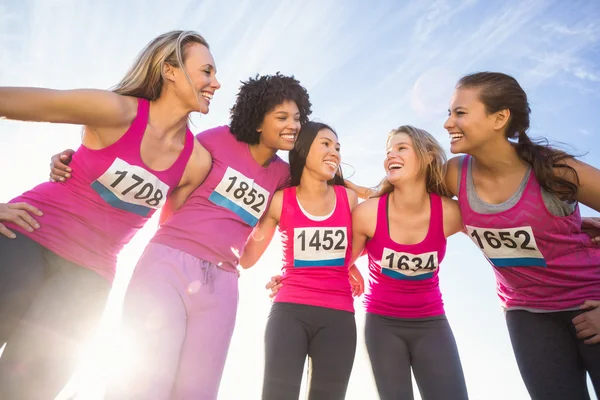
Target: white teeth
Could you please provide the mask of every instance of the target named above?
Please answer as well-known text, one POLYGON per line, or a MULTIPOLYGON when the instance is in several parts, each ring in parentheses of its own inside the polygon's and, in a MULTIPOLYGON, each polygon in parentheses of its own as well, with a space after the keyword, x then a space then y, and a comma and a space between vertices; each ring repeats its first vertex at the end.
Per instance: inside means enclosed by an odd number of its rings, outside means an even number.
POLYGON ((460 133, 450 133, 449 135, 451 139, 451 143, 453 143, 461 139, 464 135, 460 133))
POLYGON ((211 93, 207 92, 201 92, 202 97, 203 97, 210 101, 211 99, 212 101, 213 95, 211 93))
POLYGON ((295 140, 296 135, 292 134, 282 134, 281 137, 286 140, 292 141, 296 141, 295 140))
POLYGON ((397 163, 391 163, 393 164, 389 164, 388 169, 401 169, 402 167, 403 166, 397 163))
POLYGON ((335 169, 339 168, 338 167, 338 164, 334 162, 330 161, 324 161, 324 163, 331 166, 335 169))

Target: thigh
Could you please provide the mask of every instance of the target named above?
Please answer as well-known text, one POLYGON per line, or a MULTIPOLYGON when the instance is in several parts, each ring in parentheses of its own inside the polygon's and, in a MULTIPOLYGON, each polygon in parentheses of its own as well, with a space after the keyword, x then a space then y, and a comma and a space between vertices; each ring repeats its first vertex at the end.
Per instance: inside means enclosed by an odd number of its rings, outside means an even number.
POLYGON ((216 399, 235 325, 238 302, 238 274, 223 270, 203 260, 196 259, 195 267, 198 276, 191 276, 191 281, 197 281, 199 277, 201 284, 192 293, 188 292, 187 296, 189 301, 186 332, 180 354, 178 370, 175 381, 172 399, 177 400, 197 399, 208 400, 216 399))
POLYGON ((589 399, 586 381, 585 370, 578 353, 577 344, 573 339, 570 328, 560 320, 557 313, 534 313, 520 310, 506 311, 506 320, 512 345, 520 372, 529 393, 533 400, 551 400, 556 399, 585 400, 589 399))
POLYGON ((265 334, 265 363, 262 398, 264 400, 298 400, 300 388, 305 361, 308 353, 308 327, 304 320, 303 305, 285 303, 274 303, 268 318, 265 334))
POLYGON ((365 320, 365 341, 380 399, 385 400, 413 400, 413 395, 410 364, 410 355, 405 340, 395 332, 397 330, 394 319, 373 314, 367 312, 365 320))
POLYGON ((447 319, 443 317, 438 319, 416 320, 409 344, 413 371, 422 398, 428 400, 443 400, 449 398, 457 400, 464 400, 468 399, 465 380, 454 336, 447 319))
POLYGON ((310 341, 308 354, 309 360, 309 374, 307 387, 309 400, 344 400, 354 360, 356 348, 356 327, 354 314, 349 312, 318 307, 312 307, 314 316, 318 318, 320 323, 316 332, 310 341))
MULTIPOLYGON (((178 279, 171 265, 177 262, 177 252, 165 246, 149 244, 139 261, 124 298, 121 332, 128 342, 129 359, 133 361, 125 375, 112 376, 107 389, 107 399, 121 400, 126 398, 133 400, 151 399, 162 400, 169 399, 175 378, 178 364, 180 351, 186 328, 186 311, 178 279)), ((125 360, 114 360, 119 363, 125 360)))
POLYGON ((0 385, 4 398, 19 399, 35 399, 53 398, 60 392, 74 371, 78 363, 83 349, 94 330, 99 325, 111 285, 104 278, 92 271, 68 261, 44 249, 44 255, 48 264, 47 276, 27 311, 10 337, 0 363, 0 385))
POLYGON ((16 233, 16 239, 10 239, 0 234, 0 347, 7 341, 9 336, 29 307, 44 278, 45 270, 45 260, 41 248, 38 244, 22 234, 16 233))

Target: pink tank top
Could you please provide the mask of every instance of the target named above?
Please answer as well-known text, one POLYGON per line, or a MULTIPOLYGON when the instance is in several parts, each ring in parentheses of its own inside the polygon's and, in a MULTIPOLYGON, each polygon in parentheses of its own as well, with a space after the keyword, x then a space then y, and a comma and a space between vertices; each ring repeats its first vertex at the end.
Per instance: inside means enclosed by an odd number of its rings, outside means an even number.
POLYGON ((73 171, 72 178, 63 183, 43 183, 9 202, 26 202, 40 209, 45 214, 38 218, 41 228, 31 233, 13 224, 7 224, 10 228, 23 234, 62 257, 94 271, 112 281, 116 272, 117 256, 124 246, 164 202, 173 189, 179 184, 194 146, 194 135, 187 129, 184 149, 171 167, 163 171, 155 171, 145 165, 140 156, 141 143, 148 122, 149 102, 139 98, 137 114, 128 130, 118 141, 103 149, 93 150, 81 145, 74 154, 70 165, 73 171))
POLYGON ((439 267, 446 253, 446 239, 444 233, 442 199, 435 193, 430 194, 430 221, 428 231, 423 241, 417 244, 405 245, 397 243, 391 240, 388 219, 388 194, 379 197, 376 228, 373 237, 366 242, 369 262, 369 292, 365 294, 366 312, 398 318, 422 318, 443 315, 444 310, 438 275, 439 267))
POLYGON ((205 180, 190 196, 180 210, 161 226, 151 241, 174 248, 229 270, 234 270, 239 262, 239 256, 251 231, 268 207, 274 192, 284 186, 289 181, 289 165, 276 155, 266 167, 261 166, 253 158, 247 143, 237 141, 227 126, 221 126, 203 132, 197 135, 197 139, 211 154, 213 162, 211 170, 205 180))
POLYGON ((348 264, 351 256, 352 220, 346 189, 342 186, 335 185, 336 203, 333 213, 326 220, 316 221, 308 217, 300 207, 296 195, 296 187, 286 188, 283 193, 283 204, 279 228, 283 250, 282 287, 275 298, 275 302, 285 302, 309 305, 354 312, 353 301, 348 273, 348 264))
POLYGON ((581 218, 578 205, 571 215, 559 218, 548 211, 543 200, 541 188, 532 169, 522 196, 511 209, 492 214, 481 214, 472 210, 468 202, 467 189, 467 172, 470 155, 463 158, 459 195, 459 202, 463 221, 468 235, 481 250, 494 268, 497 284, 497 293, 504 308, 522 308, 545 311, 558 311, 576 308, 588 299, 600 299, 600 247, 592 243, 590 237, 581 231, 581 218))

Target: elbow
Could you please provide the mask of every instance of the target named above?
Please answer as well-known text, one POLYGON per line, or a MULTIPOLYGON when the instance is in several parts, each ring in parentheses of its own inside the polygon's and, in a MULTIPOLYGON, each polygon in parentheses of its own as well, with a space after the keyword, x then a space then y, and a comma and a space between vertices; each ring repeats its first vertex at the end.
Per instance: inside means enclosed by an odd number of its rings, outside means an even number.
POLYGON ((254 266, 256 262, 256 260, 251 260, 247 257, 243 257, 245 256, 243 254, 239 261, 239 266, 241 266, 241 268, 245 270, 250 268, 254 266))

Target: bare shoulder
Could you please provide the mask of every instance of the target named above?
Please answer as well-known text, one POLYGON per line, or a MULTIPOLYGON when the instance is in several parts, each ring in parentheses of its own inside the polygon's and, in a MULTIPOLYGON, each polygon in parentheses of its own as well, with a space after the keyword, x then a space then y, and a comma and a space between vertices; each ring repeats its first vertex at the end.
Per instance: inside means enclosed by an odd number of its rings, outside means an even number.
POLYGON ((276 191, 273 195, 272 199, 269 206, 268 212, 268 216, 274 219, 278 222, 280 221, 283 205, 283 199, 284 189, 276 191))
POLYGON ((461 156, 455 156, 449 160, 446 164, 446 177, 445 181, 447 186, 450 191, 454 196, 458 196, 459 187, 458 186, 458 182, 459 172, 460 168, 461 156))
POLYGON ((364 201, 356 206, 353 213, 354 214, 361 219, 364 218, 376 217, 379 202, 379 198, 371 198, 364 201))
POLYGON ((357 206, 358 202, 358 194, 353 189, 346 187, 346 191, 350 208, 352 210, 357 206))

